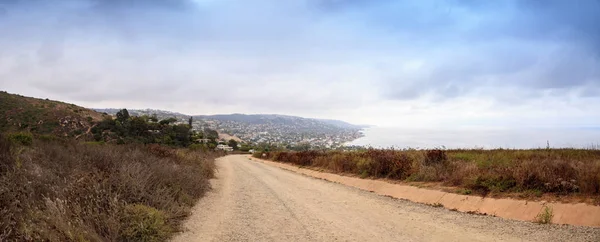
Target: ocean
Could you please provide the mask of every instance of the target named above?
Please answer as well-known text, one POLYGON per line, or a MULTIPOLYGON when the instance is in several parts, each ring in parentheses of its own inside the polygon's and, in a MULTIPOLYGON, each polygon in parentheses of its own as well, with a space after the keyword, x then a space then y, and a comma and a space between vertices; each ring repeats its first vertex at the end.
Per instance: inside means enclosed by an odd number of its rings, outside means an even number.
POLYGON ((495 148, 516 149, 546 148, 548 144, 552 148, 589 148, 600 149, 600 129, 596 128, 549 128, 519 129, 493 128, 465 128, 443 129, 415 129, 380 127, 371 127, 363 130, 364 137, 357 139, 347 144, 354 145, 369 146, 377 148, 395 148, 399 149, 406 148, 476 148, 491 149, 495 148))

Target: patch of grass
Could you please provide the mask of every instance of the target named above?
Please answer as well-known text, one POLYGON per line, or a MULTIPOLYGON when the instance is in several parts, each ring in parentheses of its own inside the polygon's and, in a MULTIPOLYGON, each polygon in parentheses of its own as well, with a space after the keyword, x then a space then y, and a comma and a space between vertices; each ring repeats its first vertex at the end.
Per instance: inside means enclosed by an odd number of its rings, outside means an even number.
POLYGON ((553 211, 551 207, 545 206, 544 206, 542 210, 536 217, 535 222, 541 224, 550 224, 553 217, 553 211))

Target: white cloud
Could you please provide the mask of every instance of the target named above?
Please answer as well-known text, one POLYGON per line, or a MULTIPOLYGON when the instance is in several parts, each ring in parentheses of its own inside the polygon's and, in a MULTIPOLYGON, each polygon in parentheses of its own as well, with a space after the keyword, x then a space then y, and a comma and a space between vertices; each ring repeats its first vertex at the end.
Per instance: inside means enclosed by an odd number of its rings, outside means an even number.
POLYGON ((410 7, 394 2, 342 1, 334 3, 314 0, 292 1, 196 1, 192 7, 185 1, 132 1, 128 4, 97 0, 92 2, 76 1, 44 5, 26 4, 5 6, 6 12, 0 19, 0 32, 11 34, 11 38, 0 39, 0 88, 21 94, 62 100, 92 107, 160 108, 192 114, 240 112, 245 113, 276 113, 324 118, 338 118, 357 123, 410 126, 485 125, 510 126, 529 126, 541 124, 552 126, 593 125, 600 110, 592 104, 600 97, 598 52, 587 44, 587 39, 565 30, 582 31, 586 28, 570 16, 562 29, 544 25, 547 32, 525 31, 529 26, 513 24, 519 20, 548 21, 543 13, 537 19, 530 9, 515 3, 488 9, 485 3, 477 6, 465 5, 414 3, 410 7))

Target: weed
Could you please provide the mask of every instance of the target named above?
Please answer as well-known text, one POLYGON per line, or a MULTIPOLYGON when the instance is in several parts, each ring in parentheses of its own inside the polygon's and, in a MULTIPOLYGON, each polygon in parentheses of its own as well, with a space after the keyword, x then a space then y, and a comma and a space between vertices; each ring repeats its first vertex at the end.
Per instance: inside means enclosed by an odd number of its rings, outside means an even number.
POLYGON ((458 189, 456 192, 456 193, 464 195, 468 195, 472 194, 472 190, 468 189, 458 189))
POLYGON ((369 175, 367 171, 366 170, 362 172, 361 171, 360 178, 364 179, 369 177, 369 175))
POLYGON ((544 206, 541 212, 536 216, 535 221, 536 222, 540 224, 550 224, 553 217, 553 211, 551 207, 545 206, 544 206))
POLYGON ((444 207, 443 204, 439 203, 432 203, 434 204, 430 204, 430 206, 435 207, 444 207))

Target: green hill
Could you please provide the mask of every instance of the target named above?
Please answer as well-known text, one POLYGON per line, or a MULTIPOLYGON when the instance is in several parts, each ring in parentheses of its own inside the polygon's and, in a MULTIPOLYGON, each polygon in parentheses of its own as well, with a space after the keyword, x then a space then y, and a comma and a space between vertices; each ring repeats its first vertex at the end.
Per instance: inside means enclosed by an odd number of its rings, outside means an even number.
POLYGON ((94 122, 102 120, 104 114, 75 105, 46 99, 40 99, 13 94, 5 92, 0 92, 0 132, 30 132, 34 134, 50 134, 60 136, 65 136, 78 137, 84 134, 88 133, 94 122))

